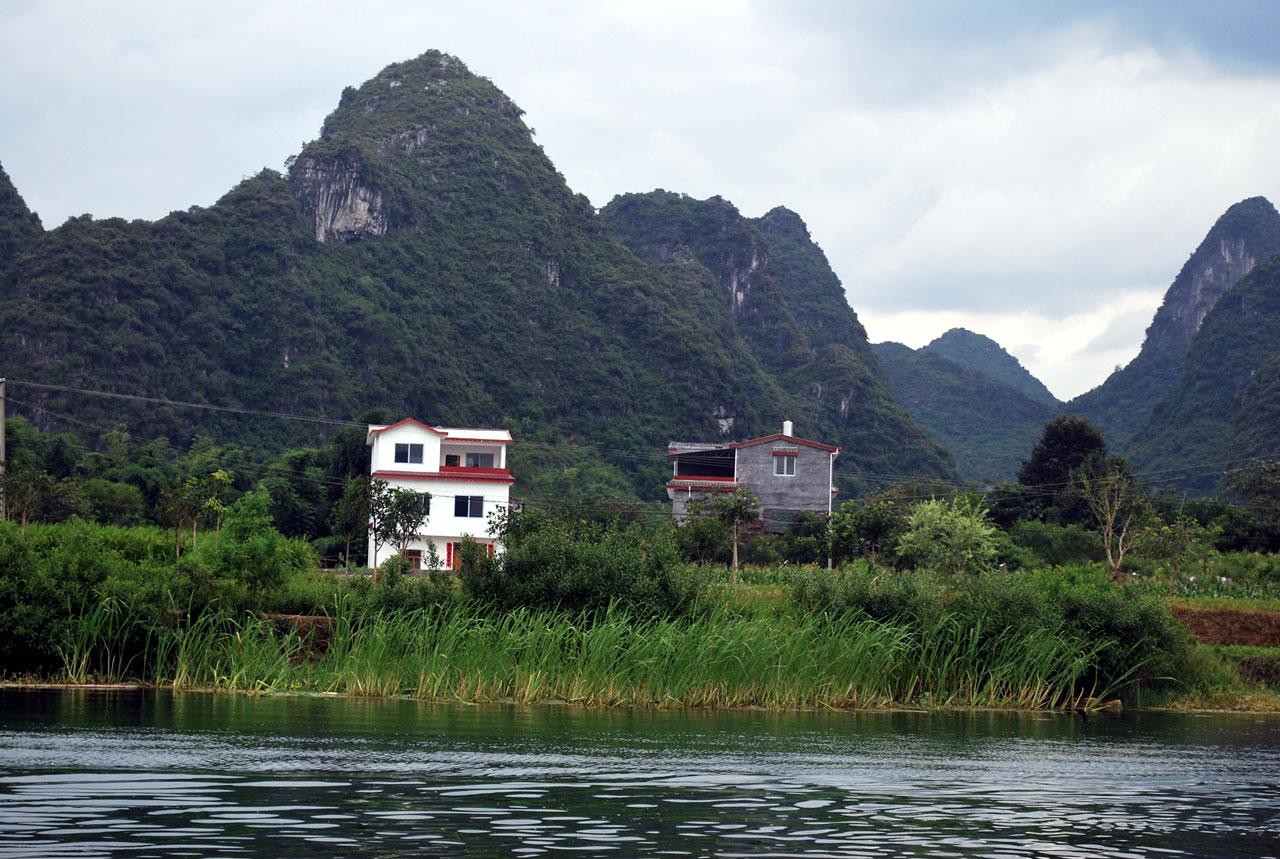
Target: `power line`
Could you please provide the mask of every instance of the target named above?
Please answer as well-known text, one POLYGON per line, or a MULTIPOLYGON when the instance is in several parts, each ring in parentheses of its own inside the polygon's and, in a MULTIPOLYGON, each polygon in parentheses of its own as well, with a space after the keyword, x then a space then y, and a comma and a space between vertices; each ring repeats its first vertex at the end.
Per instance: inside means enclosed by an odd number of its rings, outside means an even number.
MULTIPOLYGON (((115 398, 178 408, 188 408, 339 426, 366 427, 362 422, 192 402, 12 379, 7 379, 9 384, 65 393, 115 398)), ((1255 457, 1185 465, 1181 467, 1132 472, 1134 476, 1150 482, 1173 482, 1181 475, 1218 473, 1254 460, 1280 457, 1279 453, 1270 457, 1255 457)), ((512 440, 518 446, 573 452, 593 453, 606 458, 621 458, 659 462, 667 460, 667 453, 648 453, 564 442, 512 440)), ((836 467, 836 475, 868 483, 888 485, 912 481, 904 475, 836 467)), ((1069 481, 1021 487, 1023 497, 1051 497, 1070 486, 1069 481)), ((20 403, 28 407, 103 432, 102 428, 30 403, 20 403)), ((953 484, 951 495, 982 490, 983 484, 970 481, 960 481, 953 484)), ((684 459, 702 459, 696 455, 684 459)), ((715 461, 716 457, 709 456, 708 461, 715 461)), ((333 485, 338 481, 325 481, 333 485)))

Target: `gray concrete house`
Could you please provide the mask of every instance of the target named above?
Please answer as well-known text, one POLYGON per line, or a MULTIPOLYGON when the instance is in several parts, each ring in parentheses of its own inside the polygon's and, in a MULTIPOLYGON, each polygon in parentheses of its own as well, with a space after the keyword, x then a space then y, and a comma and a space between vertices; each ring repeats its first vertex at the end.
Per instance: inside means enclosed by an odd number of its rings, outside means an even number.
POLYGON ((780 434, 734 443, 669 443, 667 458, 674 466, 673 476, 666 486, 674 518, 684 519, 690 502, 707 499, 716 493, 744 488, 756 495, 760 501, 761 517, 766 531, 783 531, 802 510, 830 514, 835 489, 832 483, 833 467, 839 448, 792 436, 792 421, 785 421, 780 434))

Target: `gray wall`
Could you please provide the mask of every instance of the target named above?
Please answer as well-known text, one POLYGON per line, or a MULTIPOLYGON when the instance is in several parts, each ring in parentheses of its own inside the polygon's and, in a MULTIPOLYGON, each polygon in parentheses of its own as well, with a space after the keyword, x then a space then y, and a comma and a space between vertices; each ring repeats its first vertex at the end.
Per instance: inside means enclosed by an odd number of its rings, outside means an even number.
POLYGON ((762 509, 808 510, 827 513, 830 502, 831 452, 780 440, 775 442, 767 442, 737 449, 738 476, 741 483, 757 495, 762 509), (774 474, 774 459, 773 452, 775 448, 797 450, 795 476, 778 476, 774 474))

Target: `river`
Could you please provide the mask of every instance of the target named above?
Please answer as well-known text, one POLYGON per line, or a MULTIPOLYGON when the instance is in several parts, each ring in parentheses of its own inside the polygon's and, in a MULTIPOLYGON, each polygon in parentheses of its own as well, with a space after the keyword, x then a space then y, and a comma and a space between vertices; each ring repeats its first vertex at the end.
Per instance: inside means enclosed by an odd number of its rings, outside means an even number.
POLYGON ((565 853, 691 857, 1004 856, 1280 856, 1280 721, 1275 716, 1142 714, 1080 718, 1052 714, 590 711, 566 706, 431 704, 403 700, 185 693, 146 690, 4 690, 0 692, 0 856, 542 856, 565 853))

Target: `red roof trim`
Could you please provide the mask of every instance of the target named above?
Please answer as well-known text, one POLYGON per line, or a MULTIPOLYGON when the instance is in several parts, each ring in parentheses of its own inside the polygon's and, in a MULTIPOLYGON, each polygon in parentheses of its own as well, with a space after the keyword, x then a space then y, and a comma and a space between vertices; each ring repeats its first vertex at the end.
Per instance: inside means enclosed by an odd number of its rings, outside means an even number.
POLYGON ((472 469, 463 474, 458 473, 426 472, 387 471, 376 471, 371 476, 376 479, 419 480, 446 480, 462 482, 493 482, 511 484, 515 482, 506 469, 472 469), (499 472, 491 474, 474 473, 478 471, 486 471, 499 472))
POLYGON ((502 468, 495 468, 456 466, 443 465, 438 468, 440 472, 446 474, 453 474, 461 476, 473 475, 482 476, 510 476, 510 469, 502 468))
POLYGON ((772 452, 774 456, 798 456, 798 451, 778 451, 776 450, 772 452))
POLYGON ((715 485, 703 485, 703 486, 674 483, 670 483, 665 486, 669 490, 715 491, 737 491, 739 487, 735 486, 715 485))
POLYGON ((730 445, 735 449, 769 442, 781 440, 793 443, 802 444, 831 452, 839 452, 839 448, 800 438, 779 434, 738 443, 730 445))
POLYGON ((369 430, 369 434, 379 434, 402 426, 406 424, 411 424, 442 436, 447 436, 447 433, 433 427, 428 426, 413 418, 405 418, 395 423, 379 428, 369 430))

